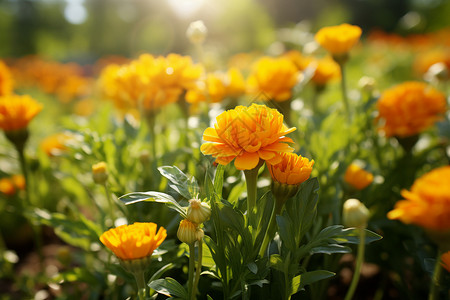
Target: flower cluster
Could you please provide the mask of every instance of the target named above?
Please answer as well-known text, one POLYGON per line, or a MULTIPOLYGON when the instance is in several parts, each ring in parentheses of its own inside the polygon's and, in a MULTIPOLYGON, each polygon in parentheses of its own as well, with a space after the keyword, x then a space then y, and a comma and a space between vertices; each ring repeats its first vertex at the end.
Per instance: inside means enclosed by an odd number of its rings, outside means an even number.
POLYGON ((402 190, 402 195, 405 199, 401 201, 397 202, 394 209, 387 214, 389 219, 397 219, 408 224, 415 224, 430 230, 437 231, 450 231, 450 166, 445 166, 433 170, 417 179, 412 186, 410 191, 406 190, 402 190))
POLYGON ((154 111, 166 105, 177 101, 182 93, 189 89, 195 88, 196 83, 203 71, 202 66, 193 64, 190 57, 174 54, 170 54, 166 57, 157 57, 147 54, 143 54, 137 59, 127 64, 121 66, 113 64, 105 68, 101 74, 100 83, 101 88, 105 97, 113 101, 118 109, 126 112, 131 109, 143 110, 149 112, 154 111))
POLYGON ((378 100, 377 107, 379 113, 378 118, 381 123, 380 129, 389 137, 393 136, 404 137, 415 135, 425 130, 431 126, 442 117, 446 110, 446 102, 444 94, 424 83, 418 82, 405 82, 385 91, 378 100))

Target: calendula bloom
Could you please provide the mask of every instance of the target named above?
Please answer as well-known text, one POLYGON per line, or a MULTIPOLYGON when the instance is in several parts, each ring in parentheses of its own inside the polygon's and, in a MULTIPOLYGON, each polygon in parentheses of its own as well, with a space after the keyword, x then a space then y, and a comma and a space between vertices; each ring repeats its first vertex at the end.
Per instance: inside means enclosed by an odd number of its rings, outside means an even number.
POLYGON ((6 131, 14 131, 24 129, 26 129, 29 123, 42 109, 42 105, 29 96, 27 95, 14 95, 13 94, 0 97, 0 128, 6 131))
POLYGON ((397 219, 407 224, 415 224, 430 230, 444 232, 450 230, 450 166, 445 166, 432 170, 414 181, 410 191, 406 190, 402 190, 401 195, 406 199, 397 202, 393 210, 387 214, 389 219, 397 219))
POLYGON ((444 268, 449 272, 450 272, 450 251, 449 251, 442 254, 441 259, 441 263, 444 268))
POLYGON ((344 23, 340 25, 336 26, 323 27, 317 32, 315 36, 315 40, 324 48, 330 53, 334 56, 338 55, 343 55, 349 52, 358 42, 362 33, 362 31, 360 27, 344 23))
POLYGON ((40 147, 48 156, 56 156, 60 155, 65 152, 68 148, 67 143, 73 139, 74 139, 74 136, 68 132, 63 132, 59 133, 53 134, 47 137, 41 142, 40 147))
POLYGON ((314 164, 314 160, 310 160, 294 153, 280 153, 281 160, 278 164, 274 164, 266 163, 269 170, 273 180, 283 184, 294 185, 298 185, 308 179, 312 171, 312 168, 314 164))
POLYGON ((226 111, 219 115, 216 119, 217 123, 212 127, 207 128, 203 134, 203 138, 206 142, 201 147, 202 154, 211 155, 216 158, 216 162, 225 166, 234 159, 234 164, 237 169, 242 170, 249 170, 255 168, 261 159, 269 163, 274 164, 281 162, 282 158, 280 153, 287 152, 292 152, 293 150, 287 143, 293 143, 292 139, 284 136, 292 132, 297 128, 287 128, 283 123, 283 115, 276 110, 263 105, 253 104, 250 107, 238 106, 234 109, 226 111))
POLYGON ((329 57, 327 57, 320 59, 311 61, 311 64, 314 64, 315 68, 314 74, 311 80, 318 86, 323 86, 327 84, 331 80, 340 77, 340 69, 338 64, 334 60, 329 57))
POLYGON ((25 190, 26 183, 25 181, 25 177, 23 175, 19 174, 14 174, 16 175, 11 176, 11 179, 15 187, 21 190, 25 190))
POLYGON ((10 196, 10 195, 14 195, 16 190, 14 184, 10 178, 1 178, 0 181, 0 193, 10 196))
POLYGON ((444 94, 432 87, 420 82, 405 82, 385 91, 378 100, 377 107, 379 113, 378 120, 382 120, 380 130, 384 131, 385 135, 389 137, 393 136, 404 137, 415 135, 425 130, 434 124, 438 120, 439 120, 446 111, 446 102, 444 94))
POLYGON ((109 230, 103 233, 100 237, 100 241, 108 248, 119 258, 123 260, 133 260, 146 257, 151 256, 154 250, 161 245, 161 244, 165 239, 167 235, 166 229, 161 226, 157 232, 157 225, 154 223, 141 223, 137 222, 130 225, 123 225, 109 230))
POLYGON ((0 62, 0 97, 11 94, 13 90, 13 82, 12 75, 8 67, 1 61, 0 62))
POLYGON ((292 96, 292 89, 299 81, 300 75, 295 65, 288 59, 283 57, 279 58, 263 57, 254 64, 253 69, 247 80, 247 89, 248 93, 259 96, 266 100, 284 101, 289 100, 292 96))
POLYGON ((372 183, 373 179, 373 174, 365 170, 353 162, 352 164, 350 164, 346 170, 344 177, 344 181, 350 185, 351 186, 358 190, 361 190, 365 188, 372 183))

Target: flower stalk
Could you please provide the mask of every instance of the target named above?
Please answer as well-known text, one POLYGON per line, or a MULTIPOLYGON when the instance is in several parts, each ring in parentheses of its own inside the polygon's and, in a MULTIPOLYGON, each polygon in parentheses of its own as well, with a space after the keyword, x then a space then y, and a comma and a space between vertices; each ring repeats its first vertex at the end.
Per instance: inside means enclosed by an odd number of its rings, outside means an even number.
POLYGON ((439 295, 439 291, 440 279, 443 267, 442 266, 441 261, 441 257, 443 253, 443 251, 439 250, 434 268, 433 274, 430 291, 428 296, 428 300, 437 300, 439 295))
POLYGON ((352 299, 359 281, 361 269, 362 264, 363 264, 365 252, 365 229, 363 228, 358 228, 359 234, 359 240, 357 257, 356 264, 352 280, 348 291, 346 295, 345 300, 350 300, 352 299))

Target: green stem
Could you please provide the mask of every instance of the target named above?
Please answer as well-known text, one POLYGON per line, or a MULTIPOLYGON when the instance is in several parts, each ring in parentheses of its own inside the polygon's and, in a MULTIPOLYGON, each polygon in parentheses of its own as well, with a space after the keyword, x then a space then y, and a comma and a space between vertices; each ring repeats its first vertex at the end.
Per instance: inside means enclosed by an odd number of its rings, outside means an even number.
POLYGON ((439 250, 438 253, 434 269, 432 280, 432 282, 428 298, 428 300, 434 300, 438 299, 439 293, 439 284, 442 271, 441 258, 441 256, 443 252, 439 250))
POLYGON ((350 123, 351 121, 351 116, 350 112, 348 99, 347 94, 346 80, 346 76, 345 72, 344 63, 339 63, 341 76, 341 84, 342 98, 344 103, 344 107, 347 117, 348 122, 350 123))
POLYGON ((197 289, 199 281, 202 265, 202 240, 200 239, 198 243, 198 256, 196 268, 195 277, 192 292, 191 299, 196 299, 197 289))
POLYGON ((350 287, 346 295, 345 300, 349 300, 352 299, 358 283, 360 275, 361 267, 364 260, 365 244, 365 229, 363 228, 359 228, 359 240, 357 258, 356 265, 350 287))
POLYGON ((268 227, 261 246, 259 254, 261 258, 262 257, 263 257, 265 253, 270 242, 275 234, 276 230, 276 216, 280 214, 285 202, 283 199, 283 201, 279 201, 279 199, 276 199, 275 203, 270 219, 268 227))
POLYGON ((194 277, 195 253, 195 245, 194 243, 190 243, 189 246, 189 261, 188 280, 188 296, 190 300, 194 299, 195 298, 191 298, 193 290, 194 282, 194 277))
POLYGON ((134 272, 134 274, 136 281, 138 290, 138 294, 139 300, 145 300, 146 289, 145 280, 144 271, 137 271, 139 272, 134 272))
POLYGON ((257 180, 259 168, 262 166, 263 161, 261 159, 256 167, 250 170, 244 170, 245 180, 246 178, 247 194, 247 206, 248 224, 253 227, 254 230, 251 232, 256 232, 256 214, 255 209, 256 211, 257 188, 257 180))
POLYGON ((151 144, 152 155, 153 161, 156 161, 157 156, 156 155, 156 143, 155 124, 155 119, 156 113, 154 112, 147 112, 146 111, 145 116, 150 134, 151 144))
POLYGON ((291 297, 291 285, 289 273, 290 259, 291 254, 290 251, 286 258, 286 260, 284 266, 284 277, 285 289, 285 293, 284 295, 286 300, 289 300, 291 297))
POLYGON ((112 225, 114 225, 115 218, 114 209, 114 203, 110 192, 106 182, 103 185, 106 197, 108 202, 109 210, 109 216, 112 222, 112 225))
POLYGON ((30 201, 29 188, 30 183, 29 181, 29 177, 26 159, 24 153, 24 148, 16 145, 16 149, 19 157, 19 159, 21 170, 25 180, 25 191, 24 189, 25 195, 25 205, 24 207, 31 205, 30 201))

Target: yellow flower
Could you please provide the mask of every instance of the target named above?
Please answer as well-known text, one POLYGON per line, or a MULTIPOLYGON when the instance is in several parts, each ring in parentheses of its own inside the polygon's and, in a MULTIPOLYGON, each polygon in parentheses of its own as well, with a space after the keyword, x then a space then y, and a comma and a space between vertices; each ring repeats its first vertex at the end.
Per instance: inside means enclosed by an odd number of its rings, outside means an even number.
POLYGON ((415 135, 425 130, 436 122, 446 112, 446 103, 445 96, 440 92, 432 87, 420 82, 405 82, 385 91, 378 100, 377 107, 379 114, 378 119, 383 121, 380 128, 389 137, 393 136, 404 137, 415 135))
POLYGON ((309 161, 307 158, 301 156, 294 153, 280 153, 281 160, 278 164, 273 164, 267 163, 268 168, 273 179, 273 180, 283 184, 294 185, 298 185, 308 179, 312 171, 312 168, 314 164, 314 160, 309 161))
POLYGON ((141 223, 137 222, 131 225, 123 225, 109 230, 103 233, 100 237, 100 241, 108 248, 119 258, 123 260, 132 260, 151 256, 153 252, 165 239, 167 235, 166 229, 160 227, 157 233, 157 225, 154 223, 141 223))
POLYGON ((0 193, 10 196, 15 194, 15 189, 14 184, 10 178, 1 178, 0 181, 0 193))
POLYGON ((24 129, 28 126, 28 123, 42 110, 42 105, 34 100, 34 99, 27 95, 10 95, 0 97, 0 128, 6 131, 12 131, 24 129))
POLYGON ((366 171, 356 164, 352 163, 347 169, 344 176, 344 181, 350 185, 351 186, 358 190, 361 190, 365 188, 372 183, 373 179, 373 175, 369 172, 366 171))
POLYGON ((389 219, 398 219, 404 223, 418 225, 427 229, 441 232, 450 231, 450 166, 445 166, 433 170, 429 172, 417 179, 412 186, 410 191, 406 190, 402 190, 401 194, 405 199, 396 203, 395 208, 387 214, 389 219))
POLYGON ((13 90, 13 82, 12 75, 8 67, 1 61, 0 62, 0 97, 11 94, 13 90))
POLYGON ((299 82, 299 73, 296 66, 288 58, 279 58, 263 57, 254 64, 253 69, 247 80, 247 87, 248 93, 261 97, 265 100, 285 101, 290 99, 292 95, 292 88, 299 82))
POLYGON ((442 254, 441 259, 442 262, 441 263, 444 268, 449 272, 450 272, 450 251, 449 251, 442 254))
POLYGON ((212 127, 207 128, 203 135, 203 139, 208 142, 201 146, 202 153, 206 155, 211 155, 216 158, 216 162, 220 164, 225 165, 235 159, 234 164, 237 169, 242 170, 249 170, 255 168, 261 159, 273 164, 279 163, 282 159, 281 152, 291 152, 294 150, 286 143, 294 142, 289 138, 284 135, 293 132, 296 128, 287 128, 283 123, 283 115, 274 109, 271 109, 263 105, 253 104, 250 107, 238 106, 234 109, 226 111, 219 115, 216 119, 217 123, 212 127))
POLYGON ((316 33, 315 38, 318 43, 329 52, 333 55, 343 55, 347 53, 356 45, 360 38, 362 31, 360 27, 344 23, 340 25, 336 26, 323 27, 316 33))

